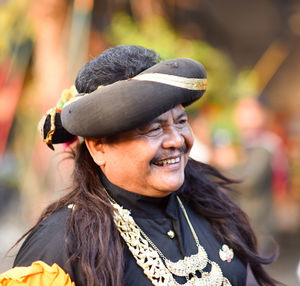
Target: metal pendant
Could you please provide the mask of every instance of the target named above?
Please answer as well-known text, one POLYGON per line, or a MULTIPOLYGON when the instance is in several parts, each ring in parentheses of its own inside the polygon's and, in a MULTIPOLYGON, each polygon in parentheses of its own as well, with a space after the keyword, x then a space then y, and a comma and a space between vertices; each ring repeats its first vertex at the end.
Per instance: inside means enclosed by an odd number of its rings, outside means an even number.
POLYGON ((198 251, 196 254, 186 257, 183 259, 176 262, 173 262, 167 259, 165 261, 167 267, 169 271, 173 274, 177 276, 186 277, 190 275, 188 274, 194 274, 197 272, 195 271, 200 271, 206 267, 208 260, 207 254, 203 247, 202 246, 198 246, 198 251))

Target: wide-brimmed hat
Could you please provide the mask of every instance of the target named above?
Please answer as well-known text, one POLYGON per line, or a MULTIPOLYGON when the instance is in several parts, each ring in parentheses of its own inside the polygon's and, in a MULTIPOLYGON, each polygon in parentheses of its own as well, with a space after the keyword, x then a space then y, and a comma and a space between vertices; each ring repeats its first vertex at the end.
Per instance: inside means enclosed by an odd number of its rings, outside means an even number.
POLYGON ((163 61, 153 66, 134 77, 126 80, 122 80, 106 86, 101 86, 96 90, 87 94, 78 94, 74 96, 68 96, 72 98, 65 103, 61 110, 58 108, 51 109, 40 123, 40 129, 42 137, 49 147, 56 143, 69 142, 74 136, 93 137, 106 137, 136 128, 149 122, 158 116, 167 111, 180 104, 186 106, 192 103, 201 97, 205 91, 207 82, 205 69, 200 63, 194 60, 186 58, 175 59, 163 61))

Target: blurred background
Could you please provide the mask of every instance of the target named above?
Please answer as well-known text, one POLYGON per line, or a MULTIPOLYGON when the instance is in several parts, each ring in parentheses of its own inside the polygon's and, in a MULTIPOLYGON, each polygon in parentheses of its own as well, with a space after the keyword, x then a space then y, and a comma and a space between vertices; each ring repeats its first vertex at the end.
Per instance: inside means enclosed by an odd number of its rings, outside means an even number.
POLYGON ((267 268, 274 277, 290 286, 299 285, 300 268, 298 264, 300 257, 300 65, 300 2, 296 0, 141 0, 35 0, 1 0, 0 5, 0 232, 0 273, 10 268, 18 247, 6 253, 16 241, 36 220, 45 206, 66 192, 70 184, 72 161, 67 159, 63 146, 56 146, 54 153, 41 141, 37 129, 38 120, 50 108, 56 105, 62 90, 71 86, 80 67, 108 47, 120 44, 137 44, 153 49, 159 53, 163 59, 178 57, 191 57, 203 63, 208 73, 208 89, 204 99, 188 108, 196 140, 191 155, 195 159, 214 165, 233 178, 242 179, 242 183, 233 187, 233 199, 246 211, 257 234, 261 253, 270 254, 274 248, 273 237, 280 247, 279 259, 267 268))

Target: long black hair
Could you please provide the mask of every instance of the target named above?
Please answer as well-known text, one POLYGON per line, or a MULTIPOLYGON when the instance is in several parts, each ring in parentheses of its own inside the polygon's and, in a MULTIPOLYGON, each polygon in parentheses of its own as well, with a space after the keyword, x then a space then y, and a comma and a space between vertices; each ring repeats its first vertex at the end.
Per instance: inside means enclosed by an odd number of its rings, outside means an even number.
POLYGON ((185 201, 198 213, 209 221, 216 236, 222 243, 226 243, 232 247, 237 255, 244 263, 249 265, 257 281, 262 285, 271 285, 282 284, 271 278, 261 265, 263 264, 270 264, 277 256, 277 251, 270 257, 265 258, 258 255, 257 239, 250 225, 247 215, 229 198, 228 194, 231 190, 230 185, 237 182, 224 176, 215 168, 209 165, 190 159, 185 170, 185 181, 182 196, 185 201))

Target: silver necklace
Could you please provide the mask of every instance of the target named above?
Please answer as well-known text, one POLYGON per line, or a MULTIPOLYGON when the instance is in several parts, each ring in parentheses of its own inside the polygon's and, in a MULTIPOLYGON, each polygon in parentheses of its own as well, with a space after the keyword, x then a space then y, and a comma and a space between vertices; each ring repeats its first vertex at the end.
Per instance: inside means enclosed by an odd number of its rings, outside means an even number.
POLYGON ((179 197, 176 195, 177 200, 182 211, 188 224, 193 236, 198 250, 196 254, 184 258, 184 259, 173 262, 166 258, 164 255, 150 239, 138 225, 137 225, 140 231, 145 238, 148 242, 157 252, 164 261, 169 271, 176 276, 187 277, 191 274, 195 275, 197 270, 201 270, 205 268, 208 262, 210 261, 204 248, 200 244, 198 238, 194 229, 191 223, 184 207, 179 197))
POLYGON ((179 197, 176 196, 180 207, 186 219, 195 241, 198 250, 196 254, 184 258, 175 262, 173 262, 166 258, 163 254, 144 232, 135 222, 131 215, 129 210, 125 209, 119 205, 117 203, 105 190, 115 210, 114 215, 114 221, 122 237, 125 241, 131 252, 136 260, 137 264, 144 270, 145 275, 149 278, 153 285, 164 286, 162 285, 171 286, 231 286, 229 280, 223 276, 222 271, 218 264, 209 260, 206 251, 200 244, 197 236, 184 207, 179 197), (183 284, 179 284, 174 278, 173 275, 187 278, 187 282, 183 284), (210 272, 205 272, 203 269, 207 266, 208 262, 211 266, 210 272), (197 270, 202 274, 200 279, 196 274, 197 270))

